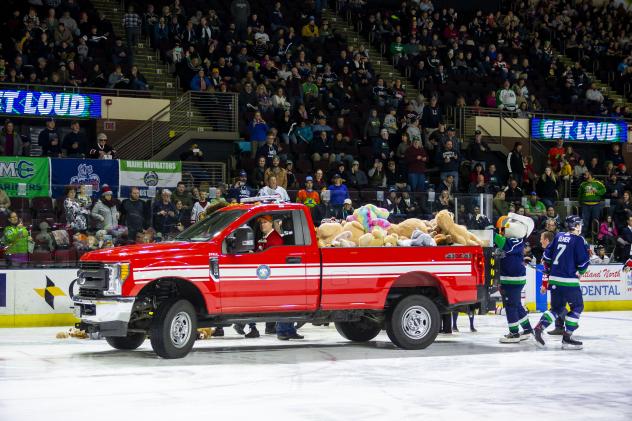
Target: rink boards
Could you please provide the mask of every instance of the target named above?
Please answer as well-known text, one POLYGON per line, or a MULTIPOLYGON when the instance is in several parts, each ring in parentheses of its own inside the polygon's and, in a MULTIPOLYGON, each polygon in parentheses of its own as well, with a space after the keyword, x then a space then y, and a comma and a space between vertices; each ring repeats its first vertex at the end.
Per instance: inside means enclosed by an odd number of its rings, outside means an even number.
MULTIPOLYGON (((78 320, 74 317, 72 297, 77 288, 74 282, 78 269, 25 269, 23 270, 0 270, 0 327, 71 326, 78 320)), ((586 311, 623 310, 632 310, 632 272, 625 272, 620 265, 592 265, 582 279, 581 286, 584 297, 586 311)), ((545 311, 547 304, 547 295, 538 293, 541 283, 541 272, 531 267, 527 267, 527 284, 523 292, 523 301, 530 311, 545 311)))

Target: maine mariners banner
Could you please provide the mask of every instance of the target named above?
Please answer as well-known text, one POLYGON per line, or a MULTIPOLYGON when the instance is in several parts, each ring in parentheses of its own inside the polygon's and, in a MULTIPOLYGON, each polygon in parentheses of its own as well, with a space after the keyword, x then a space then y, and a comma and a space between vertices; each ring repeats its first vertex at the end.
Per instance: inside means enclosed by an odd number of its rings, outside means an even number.
POLYGON ((4 190, 9 197, 24 197, 29 198, 46 196, 50 196, 50 163, 48 158, 14 157, 0 157, 0 189, 4 190))
POLYGON ((129 197, 131 187, 139 187, 142 198, 154 197, 157 191, 163 188, 175 189, 178 183, 182 178, 182 165, 180 161, 141 161, 119 160, 120 186, 120 197, 129 197))
POLYGON ((119 180, 118 163, 116 160, 66 159, 51 159, 52 165, 52 187, 53 197, 63 197, 65 187, 69 185, 79 186, 82 185, 89 185, 94 198, 98 198, 101 189, 106 183, 115 194, 119 187, 119 180))

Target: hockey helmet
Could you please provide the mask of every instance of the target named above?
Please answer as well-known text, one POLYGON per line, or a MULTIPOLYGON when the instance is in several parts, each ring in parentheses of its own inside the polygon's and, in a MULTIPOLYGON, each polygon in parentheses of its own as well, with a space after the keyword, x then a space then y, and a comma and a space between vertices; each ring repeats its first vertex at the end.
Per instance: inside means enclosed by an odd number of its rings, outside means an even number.
POLYGON ((577 229, 577 228, 581 229, 583 222, 582 218, 576 215, 569 215, 565 220, 566 226, 569 231, 573 231, 577 229))

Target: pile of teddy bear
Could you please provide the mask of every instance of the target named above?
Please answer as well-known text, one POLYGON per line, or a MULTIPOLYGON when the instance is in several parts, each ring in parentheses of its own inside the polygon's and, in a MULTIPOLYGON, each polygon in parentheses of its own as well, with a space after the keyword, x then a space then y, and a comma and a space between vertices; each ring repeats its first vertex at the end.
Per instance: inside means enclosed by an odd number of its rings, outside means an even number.
POLYGON ((423 220, 415 218, 409 218, 397 224, 388 222, 389 211, 371 204, 367 204, 356 209, 353 214, 343 221, 331 220, 323 220, 317 230, 317 236, 320 247, 358 247, 403 246, 469 245, 485 246, 484 241, 468 231, 466 227, 455 223, 453 216, 449 211, 443 210, 437 213, 433 220, 423 220))

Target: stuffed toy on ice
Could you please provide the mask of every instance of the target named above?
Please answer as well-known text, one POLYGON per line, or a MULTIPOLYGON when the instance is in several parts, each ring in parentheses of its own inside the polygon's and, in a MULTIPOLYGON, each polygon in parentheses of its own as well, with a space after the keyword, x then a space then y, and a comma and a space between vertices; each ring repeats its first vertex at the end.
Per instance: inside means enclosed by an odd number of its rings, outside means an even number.
POLYGON ((363 225, 365 233, 369 233, 373 227, 378 226, 385 230, 389 228, 390 222, 387 220, 390 214, 388 210, 376 206, 372 204, 367 204, 356 209, 353 214, 347 217, 347 222, 356 221, 363 225))

